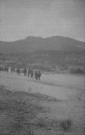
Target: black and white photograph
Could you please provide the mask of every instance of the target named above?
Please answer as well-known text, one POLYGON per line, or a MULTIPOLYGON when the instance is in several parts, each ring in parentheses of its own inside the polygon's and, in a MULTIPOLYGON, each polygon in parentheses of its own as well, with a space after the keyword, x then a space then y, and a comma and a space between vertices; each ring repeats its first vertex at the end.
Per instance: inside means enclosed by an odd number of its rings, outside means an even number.
POLYGON ((0 135, 85 135, 85 0, 0 0, 0 135))

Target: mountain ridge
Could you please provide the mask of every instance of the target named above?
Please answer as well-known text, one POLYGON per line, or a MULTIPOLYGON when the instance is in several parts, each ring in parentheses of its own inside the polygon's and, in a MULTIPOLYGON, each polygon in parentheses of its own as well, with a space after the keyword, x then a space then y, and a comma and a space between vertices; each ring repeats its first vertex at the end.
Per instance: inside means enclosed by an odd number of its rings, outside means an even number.
POLYGON ((40 50, 61 50, 74 51, 79 50, 77 51, 85 49, 85 42, 82 42, 71 38, 58 36, 48 37, 47 38, 37 37, 30 36, 28 37, 27 37, 24 39, 19 40, 11 42, 1 41, 0 42, 0 53, 27 53, 40 50))

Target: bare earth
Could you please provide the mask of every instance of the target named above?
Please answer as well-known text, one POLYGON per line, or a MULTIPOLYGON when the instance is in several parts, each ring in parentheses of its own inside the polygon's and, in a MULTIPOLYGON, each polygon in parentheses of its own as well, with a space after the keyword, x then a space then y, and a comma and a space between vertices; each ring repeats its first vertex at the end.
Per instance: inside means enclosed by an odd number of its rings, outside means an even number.
MULTIPOLYGON (((27 78, 29 77, 22 75, 24 74, 18 75, 15 73, 10 73, 0 72, 0 84, 2 92, 5 89, 10 90, 15 93, 17 92, 21 92, 23 96, 23 91, 27 92, 32 98, 34 93, 34 98, 30 99, 30 102, 36 102, 41 105, 45 108, 45 111, 44 112, 42 111, 37 114, 37 120, 38 124, 34 124, 38 126, 36 127, 33 134, 36 135, 81 135, 85 135, 85 76, 72 75, 66 74, 42 74, 41 80, 39 81, 34 80, 36 79, 27 78), (70 126, 64 127, 62 123, 67 121, 71 121, 69 123, 70 126), (50 125, 49 123, 51 123, 51 127, 50 125), (47 122, 47 126, 46 124, 47 122)), ((7 134, 2 132, 2 129, 0 129, 0 133, 4 135, 13 135, 10 133, 7 134)), ((24 135, 23 131, 21 134, 19 131, 19 133, 12 134, 15 135, 24 135)), ((0 113, 0 121, 2 118, 2 113, 0 113)), ((34 120, 33 118, 33 123, 35 123, 36 119, 34 120)), ((0 100, 2 100, 1 97, 0 95, 0 100)), ((23 98, 25 100, 26 100, 24 96, 23 98)), ((25 133, 25 135, 29 135, 27 134, 25 133)), ((0 124, 1 126, 1 122, 0 124)))

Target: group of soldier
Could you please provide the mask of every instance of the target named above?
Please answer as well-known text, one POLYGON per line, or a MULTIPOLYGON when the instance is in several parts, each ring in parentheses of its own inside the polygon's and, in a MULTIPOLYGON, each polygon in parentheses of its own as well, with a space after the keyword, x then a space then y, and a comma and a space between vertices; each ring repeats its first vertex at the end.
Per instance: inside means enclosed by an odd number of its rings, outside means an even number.
POLYGON ((41 72, 39 71, 35 71, 35 73, 32 69, 28 69, 28 71, 25 67, 21 72, 20 68, 16 68, 18 69, 16 71, 19 76, 20 73, 24 73, 24 76, 27 76, 33 79, 34 77, 36 80, 40 80, 41 76, 41 72))
POLYGON ((8 72, 9 68, 5 66, 6 67, 0 67, 0 71, 4 71, 8 72))
POLYGON ((36 80, 40 80, 41 76, 41 72, 39 70, 37 71, 33 71, 32 69, 28 69, 24 68, 25 69, 11 67, 9 70, 9 67, 5 66, 6 67, 0 67, 0 71, 3 71, 8 72, 10 69, 11 73, 16 72, 18 76, 19 75, 21 74, 19 73, 24 73, 24 76, 27 76, 33 79, 34 77, 36 80))

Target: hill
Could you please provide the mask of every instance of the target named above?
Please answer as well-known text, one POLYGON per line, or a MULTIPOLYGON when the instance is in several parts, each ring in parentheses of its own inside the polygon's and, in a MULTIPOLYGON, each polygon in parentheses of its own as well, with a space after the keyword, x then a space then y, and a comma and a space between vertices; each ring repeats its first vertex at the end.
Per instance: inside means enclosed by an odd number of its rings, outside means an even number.
POLYGON ((83 49, 85 49, 85 42, 81 42, 74 39, 69 38, 67 37, 63 37, 56 36, 52 37, 45 38, 37 37, 28 37, 25 39, 12 42, 6 42, 0 41, 0 53, 12 53, 10 54, 15 53, 26 53, 42 50, 61 50, 74 51, 78 50, 79 51, 83 49))

